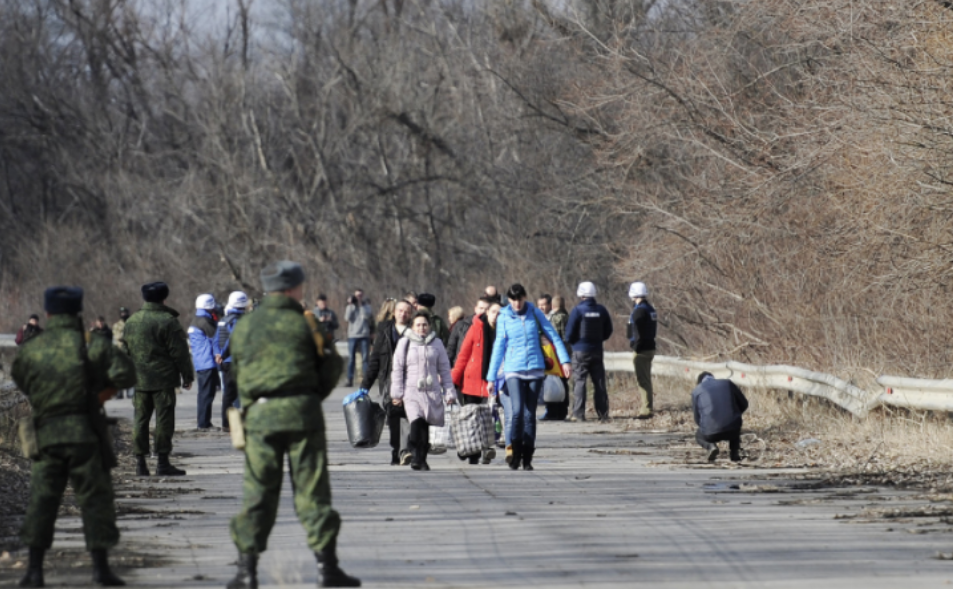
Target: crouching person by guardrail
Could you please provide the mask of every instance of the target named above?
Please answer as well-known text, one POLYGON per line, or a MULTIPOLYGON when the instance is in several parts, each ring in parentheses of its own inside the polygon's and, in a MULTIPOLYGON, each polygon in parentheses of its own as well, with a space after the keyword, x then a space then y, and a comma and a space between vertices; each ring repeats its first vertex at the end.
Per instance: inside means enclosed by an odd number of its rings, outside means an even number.
POLYGON ((748 408, 748 401, 737 385, 727 379, 717 379, 707 372, 702 372, 698 377, 696 386, 692 393, 692 405, 695 422, 698 426, 696 440, 702 448, 708 451, 707 461, 714 462, 719 454, 717 442, 728 441, 731 461, 737 462, 741 461, 740 444, 740 433, 743 422, 742 415, 748 408))

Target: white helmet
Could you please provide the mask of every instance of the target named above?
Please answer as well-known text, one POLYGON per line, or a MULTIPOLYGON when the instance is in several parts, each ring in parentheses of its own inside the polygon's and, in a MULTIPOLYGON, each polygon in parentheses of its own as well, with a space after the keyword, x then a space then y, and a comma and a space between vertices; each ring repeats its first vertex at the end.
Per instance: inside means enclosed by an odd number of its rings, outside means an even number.
POLYGON ((591 298, 595 298, 597 293, 596 286, 591 282, 587 281, 579 284, 577 291, 577 297, 583 298, 584 297, 591 298))
POLYGON ((647 298, 649 293, 647 287, 643 282, 633 282, 629 288, 628 294, 629 298, 647 298))
POLYGON ((195 305, 196 309, 201 310, 214 310, 216 306, 215 298, 210 294, 203 294, 197 297, 195 305))
POLYGON ((228 302, 228 307, 235 309, 246 309, 249 303, 247 295, 241 291, 234 291, 229 295, 228 302))

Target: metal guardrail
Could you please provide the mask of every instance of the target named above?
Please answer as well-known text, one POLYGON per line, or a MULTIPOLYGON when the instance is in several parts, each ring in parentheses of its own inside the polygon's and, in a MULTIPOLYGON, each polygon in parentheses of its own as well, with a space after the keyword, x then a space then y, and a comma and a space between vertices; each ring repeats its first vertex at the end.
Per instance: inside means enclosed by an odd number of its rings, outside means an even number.
MULTIPOLYGON (((784 390, 824 398, 842 407, 858 417, 863 417, 872 409, 880 404, 879 393, 871 393, 837 377, 792 366, 779 365, 759 366, 730 361, 718 363, 689 361, 674 357, 656 356, 653 362, 653 375, 683 378, 693 383, 701 372, 708 372, 717 378, 727 378, 741 386, 784 390)), ((606 369, 613 371, 633 371, 633 353, 618 353, 605 353, 606 369)), ((949 392, 950 406, 953 407, 953 381, 950 381, 949 392)))
MULTIPOLYGON (((880 405, 885 405, 924 410, 953 411, 953 379, 934 380, 887 376, 882 376, 876 381, 884 390, 874 392, 863 389, 835 376, 792 366, 778 365, 759 366, 733 362, 696 362, 668 356, 655 356, 652 374, 685 379, 693 383, 701 371, 708 371, 718 378, 727 378, 741 386, 791 391, 826 399, 861 418, 880 405)), ((606 370, 619 372, 634 371, 632 352, 606 352, 605 357, 606 370)), ((15 347, 14 334, 0 334, 0 347, 15 347)), ((347 342, 339 341, 334 345, 339 354, 346 356, 348 352, 347 342)))

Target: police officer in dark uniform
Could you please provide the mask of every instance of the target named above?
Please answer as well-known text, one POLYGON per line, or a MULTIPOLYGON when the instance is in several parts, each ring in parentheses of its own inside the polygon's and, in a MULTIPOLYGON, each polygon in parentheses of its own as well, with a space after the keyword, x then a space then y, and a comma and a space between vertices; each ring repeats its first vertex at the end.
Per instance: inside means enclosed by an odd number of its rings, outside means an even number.
POLYGON ((603 348, 604 342, 610 338, 613 332, 611 317, 605 307, 596 302, 596 286, 591 282, 582 282, 576 291, 581 302, 571 311, 566 327, 566 341, 572 349, 574 392, 574 401, 572 421, 584 421, 586 408, 586 390, 587 378, 591 377, 594 389, 593 398, 597 415, 600 421, 607 421, 609 417, 609 408, 603 348))
POLYGON ((630 347, 635 352, 634 363, 636 376, 641 395, 641 404, 640 411, 637 417, 641 419, 650 419, 653 415, 653 393, 651 377, 651 368, 656 351, 657 313, 653 306, 648 302, 648 291, 646 285, 641 282, 633 282, 630 286, 628 294, 634 305, 627 327, 627 335, 630 341, 630 347))

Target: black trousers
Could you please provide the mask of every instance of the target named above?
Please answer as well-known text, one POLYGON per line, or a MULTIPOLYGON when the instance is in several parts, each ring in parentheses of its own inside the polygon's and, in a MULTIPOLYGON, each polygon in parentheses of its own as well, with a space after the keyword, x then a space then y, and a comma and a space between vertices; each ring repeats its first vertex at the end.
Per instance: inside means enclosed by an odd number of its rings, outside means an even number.
POLYGON ((732 456, 737 456, 740 451, 740 428, 736 430, 732 430, 711 435, 706 435, 702 433, 700 429, 696 431, 696 440, 701 447, 707 450, 711 450, 717 447, 715 443, 728 440, 730 452, 732 456))
POLYGON ((205 428, 212 427, 211 416, 212 418, 212 406, 219 384, 219 378, 217 369, 212 369, 197 371, 198 396, 197 419, 199 428, 205 428))
POLYGON ((408 445, 414 456, 414 462, 419 463, 425 463, 429 449, 429 425, 424 418, 416 418, 410 425, 410 432, 408 438, 408 445))
POLYGON ((223 394, 222 399, 222 410, 221 415, 223 428, 228 428, 229 426, 227 415, 228 408, 236 404, 238 396, 237 380, 231 374, 231 363, 223 363, 221 366, 223 380, 222 387, 223 394))
MULTIPOLYGON (((392 450, 392 462, 398 462, 399 460, 401 451, 408 450, 409 427, 405 409, 403 405, 396 406, 390 403, 387 408, 387 422, 389 433, 389 439, 392 450)), ((389 397, 385 397, 385 401, 389 403, 389 397)))

